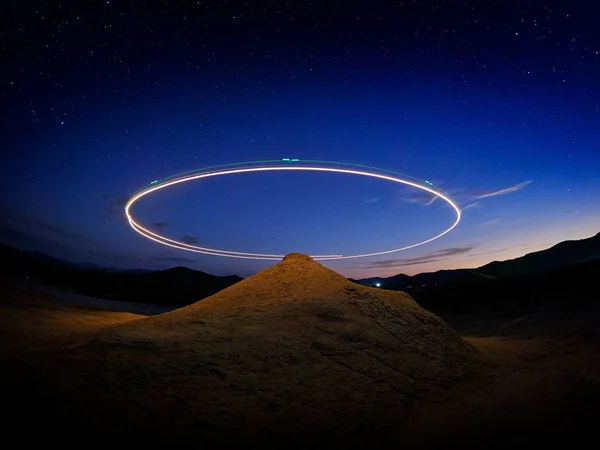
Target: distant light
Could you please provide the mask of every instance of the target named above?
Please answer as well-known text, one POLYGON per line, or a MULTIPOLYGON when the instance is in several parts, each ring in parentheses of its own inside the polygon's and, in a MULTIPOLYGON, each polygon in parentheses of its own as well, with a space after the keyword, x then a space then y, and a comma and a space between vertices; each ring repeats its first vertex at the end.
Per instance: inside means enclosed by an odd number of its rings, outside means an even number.
POLYGON ((290 161, 290 158, 284 158, 281 160, 286 161, 290 161))
POLYGON ((300 160, 296 158, 295 159, 291 159, 292 162, 297 162, 300 160))
POLYGON ((429 185, 433 186, 433 185, 430 181, 426 180, 424 180, 425 183, 429 185))
POLYGON ((151 184, 155 184, 159 181, 157 180, 155 180, 150 183, 151 184))
POLYGON ((375 286, 377 287, 381 287, 381 283, 376 283, 375 286))

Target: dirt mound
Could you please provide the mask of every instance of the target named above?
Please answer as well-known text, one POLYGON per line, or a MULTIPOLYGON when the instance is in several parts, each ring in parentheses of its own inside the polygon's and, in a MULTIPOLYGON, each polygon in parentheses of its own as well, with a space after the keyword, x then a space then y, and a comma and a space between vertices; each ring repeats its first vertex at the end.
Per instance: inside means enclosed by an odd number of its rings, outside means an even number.
POLYGON ((77 398, 92 399, 93 409, 86 400, 86 410, 104 411, 103 418, 160 438, 163 432, 184 440, 196 437, 207 442, 227 445, 260 436, 272 443, 311 442, 318 436, 321 442, 355 442, 359 436, 384 436, 391 433, 420 400, 431 398, 469 376, 475 364, 476 350, 446 326, 442 320, 419 307, 407 294, 360 286, 302 254, 289 254, 281 262, 218 293, 197 303, 162 315, 139 319, 106 328, 87 338, 72 342, 65 357, 69 359, 68 385, 77 387, 77 398))

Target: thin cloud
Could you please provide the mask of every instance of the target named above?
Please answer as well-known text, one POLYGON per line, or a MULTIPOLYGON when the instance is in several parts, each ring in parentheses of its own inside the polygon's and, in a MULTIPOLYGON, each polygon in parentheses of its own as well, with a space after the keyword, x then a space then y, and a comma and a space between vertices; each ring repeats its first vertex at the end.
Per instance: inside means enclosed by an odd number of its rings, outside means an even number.
POLYGON ((479 227, 483 227, 493 225, 499 222, 501 220, 498 218, 485 222, 481 223, 475 226, 479 227))
POLYGON ((429 206, 433 204, 438 198, 436 195, 430 194, 426 192, 422 191, 423 192, 416 192, 412 194, 408 195, 403 195, 400 199, 401 202, 407 203, 420 204, 425 206, 429 206))
POLYGON ((518 244, 520 245, 516 245, 509 247, 500 249, 484 252, 477 253, 466 256, 467 257, 485 256, 486 255, 500 253, 505 252, 511 250, 515 251, 514 250, 531 248, 533 247, 529 244, 518 244))
POLYGON ((106 203, 106 208, 105 213, 108 217, 113 218, 119 218, 123 217, 124 213, 124 209, 126 204, 128 200, 127 196, 118 195, 110 194, 105 194, 103 197, 106 203))
POLYGON ((380 199, 380 197, 375 197, 373 198, 364 200, 364 203, 374 203, 379 201, 380 199))
POLYGON ((461 255, 469 252, 476 248, 476 245, 468 245, 470 246, 448 248, 426 254, 421 256, 409 258, 403 258, 375 261, 363 266, 365 268, 390 268, 415 265, 428 263, 450 258, 454 256, 461 255))
POLYGON ((515 248, 517 247, 508 247, 510 248, 505 248, 497 250, 490 251, 477 253, 465 256, 465 257, 469 258, 478 256, 482 256, 499 253, 504 252, 515 248))
POLYGON ((199 241, 197 237, 191 236, 183 236, 181 240, 184 243, 190 245, 195 245, 199 244, 199 241))
POLYGON ((412 261, 401 262, 401 260, 393 260, 385 261, 381 261, 382 264, 374 264, 367 267, 374 268, 387 268, 402 267, 422 264, 440 261, 440 257, 436 259, 424 259, 412 261))
POLYGON ((480 207, 482 205, 478 202, 475 202, 468 204, 462 208, 462 210, 463 212, 468 210, 471 209, 480 207))
POLYGON ((532 180, 528 180, 499 190, 485 192, 474 196, 475 199, 480 199, 497 196, 519 191, 532 182, 532 180))
POLYGON ((151 228, 153 228, 156 232, 160 233, 164 232, 165 228, 167 227, 169 223, 167 222, 154 222, 151 224, 151 228))

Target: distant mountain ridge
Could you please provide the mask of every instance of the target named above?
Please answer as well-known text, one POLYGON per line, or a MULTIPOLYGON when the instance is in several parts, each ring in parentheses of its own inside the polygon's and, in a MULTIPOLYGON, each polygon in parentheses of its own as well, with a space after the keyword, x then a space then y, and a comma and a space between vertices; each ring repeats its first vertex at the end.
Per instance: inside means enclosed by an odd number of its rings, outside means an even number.
POLYGON ((82 264, 67 262, 39 252, 24 252, 0 244, 0 263, 4 269, 0 275, 27 279, 72 290, 84 295, 107 299, 173 306, 183 306, 207 297, 242 280, 238 275, 218 276, 183 267, 177 267, 165 270, 122 270, 98 266, 94 264, 82 264))
POLYGON ((57 266, 71 267, 75 268, 97 270, 115 273, 143 273, 154 272, 154 270, 146 269, 120 269, 112 267, 97 265, 99 264, 85 262, 81 263, 77 263, 56 258, 45 253, 36 251, 22 251, 21 253, 34 260, 41 263, 59 265, 57 266))
MULTIPOLYGON (((68 262, 40 252, 24 252, 0 244, 0 262, 4 268, 0 276, 26 277, 32 280, 73 290, 84 295, 108 299, 172 306, 184 306, 209 296, 244 279, 236 275, 218 276, 180 266, 164 270, 148 270, 144 269, 122 270, 93 264, 68 262)), ((588 262, 600 261, 600 232, 592 237, 579 240, 563 241, 546 250, 530 253, 521 257, 505 261, 495 261, 478 268, 468 269, 443 270, 415 275, 398 274, 390 277, 373 277, 350 281, 364 285, 375 286, 378 282, 383 289, 406 291, 418 300, 431 295, 430 289, 448 287, 461 292, 490 289, 490 282, 528 277, 566 267, 584 264, 588 262)))
POLYGON ((590 261, 600 258, 600 232, 594 236, 585 239, 564 241, 553 246, 548 249, 527 254, 521 257, 504 261, 495 261, 487 264, 477 269, 477 272, 499 278, 533 274, 590 261))
POLYGON ((492 279, 508 278, 526 275, 532 275, 547 271, 600 259, 600 232, 594 236, 585 239, 564 241, 544 250, 530 253, 520 257, 504 261, 495 261, 474 269, 465 269, 443 270, 411 276, 402 273, 389 277, 375 277, 353 280, 359 284, 375 286, 378 282, 382 288, 394 290, 408 290, 431 286, 442 285, 452 282, 470 283, 492 279))

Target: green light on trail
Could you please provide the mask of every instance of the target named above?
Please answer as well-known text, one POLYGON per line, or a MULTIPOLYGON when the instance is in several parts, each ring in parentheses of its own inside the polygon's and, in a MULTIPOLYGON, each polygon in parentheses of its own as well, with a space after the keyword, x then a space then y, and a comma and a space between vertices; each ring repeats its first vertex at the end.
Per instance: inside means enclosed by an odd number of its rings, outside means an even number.
MULTIPOLYGON (((187 175, 196 173, 198 174, 212 170, 216 170, 231 167, 247 166, 261 164, 274 164, 283 162, 300 162, 300 158, 283 158, 276 160, 266 160, 248 161, 233 163, 209 166, 198 168, 172 175, 168 177, 156 180, 150 183, 152 185, 159 183, 163 183, 187 175)), ((318 163, 339 165, 349 167, 372 169, 380 173, 382 172, 412 180, 417 183, 424 183, 430 186, 434 187, 433 183, 427 180, 424 180, 394 171, 377 167, 362 164, 358 164, 334 161, 303 159, 303 164, 318 163)), ((435 186, 436 191, 442 193, 444 192, 435 186)))

